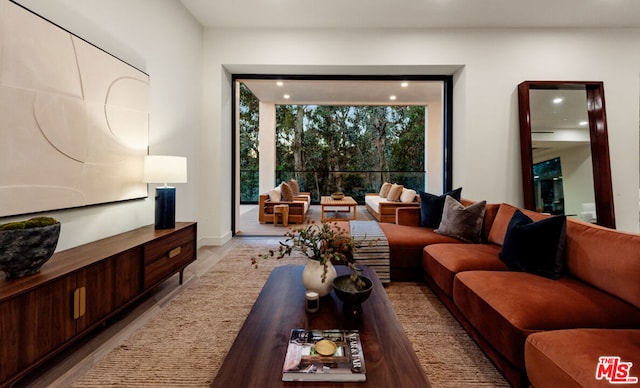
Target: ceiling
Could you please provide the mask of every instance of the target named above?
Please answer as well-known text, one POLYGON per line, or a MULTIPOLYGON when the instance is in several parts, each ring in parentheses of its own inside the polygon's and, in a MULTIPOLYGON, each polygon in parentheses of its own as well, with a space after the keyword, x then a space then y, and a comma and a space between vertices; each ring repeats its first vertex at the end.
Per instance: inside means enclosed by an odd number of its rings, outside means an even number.
POLYGON ((403 84, 401 80, 385 81, 331 80, 291 80, 251 79, 249 80, 239 80, 247 86, 260 101, 278 104, 339 105, 428 105, 442 100, 443 81, 409 81, 403 84))
MULTIPOLYGON (((587 28, 640 27, 640 0, 421 0, 325 0, 321 1, 303 0, 180 0, 190 13, 206 28, 314 28, 321 29, 354 28, 358 29, 373 28, 521 28, 582 27, 587 28)), ((395 104, 423 104, 441 98, 440 84, 427 83, 420 85, 414 84, 398 93, 396 82, 380 84, 374 88, 372 84, 359 82, 345 82, 329 84, 325 82, 288 82, 285 88, 274 88, 272 83, 263 83, 255 81, 249 87, 263 101, 293 104, 299 103, 310 104, 358 102, 372 104, 389 104, 389 95, 397 95, 398 99, 395 104), (292 97, 288 100, 282 99, 285 93, 292 97)), ((271 74, 292 74, 279 72, 271 74)))
POLYGON ((532 137, 532 145, 535 150, 534 154, 541 155, 548 152, 556 152, 560 149, 582 146, 589 147, 590 141, 587 106, 587 96, 585 90, 561 90, 531 89, 530 94, 530 113, 532 137))
POLYGON ((189 11, 204 27, 213 28, 361 28, 561 28, 584 27, 588 28, 631 27, 640 27, 640 1, 636 0, 448 0, 327 0, 320 1, 304 0, 180 0, 189 11))
MULTIPOLYGON (((640 28, 640 0, 411 0, 325 0, 321 1, 303 0, 180 0, 190 13, 206 28, 305 28, 328 29, 348 28, 355 29, 447 28, 640 28)), ((398 81, 376 84, 349 81, 336 83, 324 81, 286 82, 283 87, 274 87, 274 81, 251 81, 248 85, 260 100, 283 104, 335 104, 350 103, 383 104, 426 104, 441 97, 441 84, 430 82, 418 84, 412 82, 409 87, 398 90, 398 81), (389 95, 396 95, 398 99, 390 102, 389 95), (289 94, 290 100, 283 99, 284 94, 289 94)))

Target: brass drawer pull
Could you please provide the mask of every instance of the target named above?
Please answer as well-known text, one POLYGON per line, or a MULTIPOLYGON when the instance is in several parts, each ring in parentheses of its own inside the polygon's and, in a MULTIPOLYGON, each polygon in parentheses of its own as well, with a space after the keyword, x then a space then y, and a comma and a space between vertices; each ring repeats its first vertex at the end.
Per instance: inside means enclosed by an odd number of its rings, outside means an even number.
POLYGON ((178 247, 171 250, 170 250, 168 254, 169 258, 173 258, 177 256, 181 253, 181 247, 178 247))
POLYGON ((86 287, 81 287, 74 290, 73 297, 73 318, 78 319, 86 314, 86 287))

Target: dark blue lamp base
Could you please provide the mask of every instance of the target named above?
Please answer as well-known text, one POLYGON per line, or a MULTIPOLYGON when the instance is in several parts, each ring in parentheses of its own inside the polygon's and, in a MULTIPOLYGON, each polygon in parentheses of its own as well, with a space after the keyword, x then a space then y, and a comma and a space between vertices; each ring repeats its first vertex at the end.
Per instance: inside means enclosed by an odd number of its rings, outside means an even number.
POLYGON ((175 205, 176 187, 156 187, 155 210, 155 229, 169 229, 175 227, 175 205))

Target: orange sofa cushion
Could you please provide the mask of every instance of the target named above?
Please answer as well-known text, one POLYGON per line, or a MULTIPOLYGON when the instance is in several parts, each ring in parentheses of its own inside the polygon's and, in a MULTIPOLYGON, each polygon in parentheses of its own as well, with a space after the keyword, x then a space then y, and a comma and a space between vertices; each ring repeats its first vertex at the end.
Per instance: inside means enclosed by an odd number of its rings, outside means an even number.
POLYGON ((391 266, 399 268, 413 268, 417 271, 421 269, 422 251, 424 247, 431 244, 444 243, 462 243, 462 241, 452 237, 442 235, 435 233, 433 228, 423 227, 416 227, 386 223, 379 223, 379 226, 387 238, 390 251, 391 266))
POLYGON ((581 327, 606 328, 631 328, 640 326, 640 310, 619 299, 598 290, 576 279, 569 277, 554 280, 523 272, 493 271, 466 271, 456 275, 453 288, 453 299, 456 305, 469 322, 493 347, 516 367, 524 369, 524 343, 528 335, 538 331, 581 327))
POLYGON ((528 377, 533 387, 610 387, 613 385, 605 378, 596 381, 596 370, 600 356, 609 356, 620 357, 621 362, 631 362, 630 376, 640 379, 640 330, 606 329, 571 329, 536 333, 529 336, 525 344, 525 360, 528 377))
POLYGON ((504 262, 498 256, 501 246, 493 244, 437 244, 426 246, 423 251, 423 255, 422 264, 425 272, 447 296, 452 297, 453 291, 453 284, 455 275, 460 272, 474 270, 488 270, 505 271, 509 269, 504 262))
POLYGON ((508 226, 511 219, 516 210, 520 210, 524 214, 531 218, 534 222, 549 217, 550 215, 535 212, 513 206, 509 204, 501 203, 493 219, 487 238, 488 242, 499 245, 503 245, 508 226))
POLYGON ((568 273, 598 288, 621 298, 640 309, 640 235, 618 231, 572 219, 568 219, 566 248, 567 264, 568 273))

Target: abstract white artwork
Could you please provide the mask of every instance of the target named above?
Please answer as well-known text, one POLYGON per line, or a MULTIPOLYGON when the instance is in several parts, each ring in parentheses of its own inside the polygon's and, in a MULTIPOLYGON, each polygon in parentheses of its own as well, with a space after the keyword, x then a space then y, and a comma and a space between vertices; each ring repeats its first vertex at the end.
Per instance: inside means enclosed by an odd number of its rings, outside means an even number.
POLYGON ((149 98, 149 76, 48 21, 7 0, 0 1, 0 217, 147 197, 147 186, 142 182, 143 160, 148 148, 149 98))

